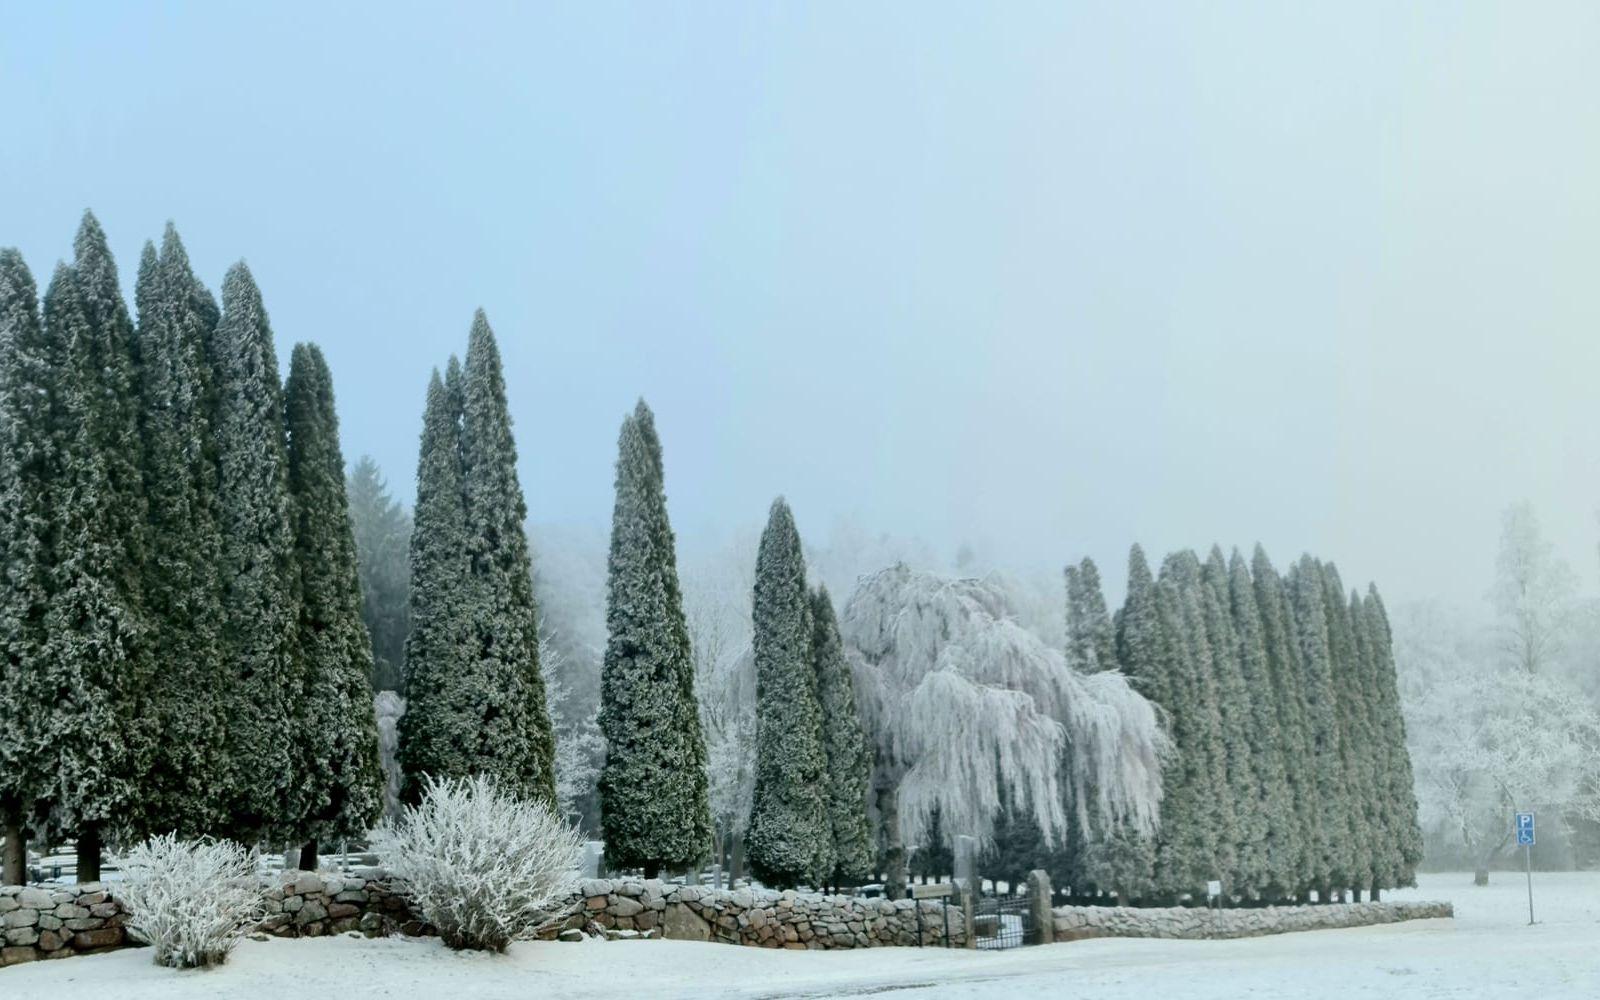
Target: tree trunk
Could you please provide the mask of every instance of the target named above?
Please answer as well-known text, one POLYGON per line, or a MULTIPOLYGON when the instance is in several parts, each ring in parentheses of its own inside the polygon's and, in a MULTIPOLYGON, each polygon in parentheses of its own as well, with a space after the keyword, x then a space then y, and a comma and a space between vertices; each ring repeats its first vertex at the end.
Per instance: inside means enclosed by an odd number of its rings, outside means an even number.
POLYGON ((658 877, 661 869, 660 863, 655 861, 648 861, 642 865, 644 878, 649 879, 653 879, 658 877))
POLYGON ((101 877, 101 838, 98 826, 93 823, 84 826, 80 832, 76 847, 77 871, 76 879, 79 883, 98 882, 101 877))
POLYGON ((25 835, 20 819, 13 810, 7 810, 3 818, 3 827, 0 831, 4 836, 5 840, 3 862, 0 866, 0 885, 22 885, 27 883, 26 860, 26 842, 25 835))
POLYGON ((1489 871, 1486 864, 1481 864, 1475 869, 1474 876, 1474 885, 1482 887, 1489 885, 1489 871))
POLYGON ((318 842, 314 837, 304 842, 300 850, 299 866, 302 871, 315 872, 319 870, 320 862, 318 847, 318 842))
POLYGON ((1371 886, 1369 893, 1369 898, 1371 902, 1381 902, 1380 886, 1375 882, 1371 886))
POLYGON ((1355 903, 1360 903, 1362 890, 1357 886, 1350 891, 1350 902, 1355 903))
POLYGON ((906 894, 906 858, 898 821, 898 799, 897 788, 886 784, 877 789, 877 807, 885 838, 885 862, 887 869, 886 891, 889 898, 896 900, 904 898, 906 894))

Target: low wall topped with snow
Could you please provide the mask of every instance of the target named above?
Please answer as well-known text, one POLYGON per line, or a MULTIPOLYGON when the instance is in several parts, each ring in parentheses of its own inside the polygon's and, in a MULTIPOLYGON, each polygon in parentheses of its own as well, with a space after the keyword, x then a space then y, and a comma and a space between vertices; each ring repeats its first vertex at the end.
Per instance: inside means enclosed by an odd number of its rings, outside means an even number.
POLYGON ((1129 937, 1195 939, 1223 939, 1261 936, 1302 931, 1356 927, 1421 919, 1452 918, 1453 906, 1447 902, 1366 902, 1342 904, 1215 909, 1186 907, 1154 908, 1076 906, 1054 908, 1054 941, 1067 942, 1100 937, 1129 937))

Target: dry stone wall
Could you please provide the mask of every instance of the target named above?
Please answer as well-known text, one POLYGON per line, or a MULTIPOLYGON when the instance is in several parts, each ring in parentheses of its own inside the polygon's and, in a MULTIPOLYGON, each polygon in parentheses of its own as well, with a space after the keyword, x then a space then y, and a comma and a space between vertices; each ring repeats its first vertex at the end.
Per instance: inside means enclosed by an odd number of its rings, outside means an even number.
POLYGON ((1200 939, 1241 938, 1311 930, 1357 927, 1419 919, 1452 918, 1454 909, 1448 902, 1368 902, 1319 906, 1268 907, 1230 909, 1099 907, 1062 907, 1052 910, 1055 942, 1066 942, 1101 937, 1128 937, 1200 939))

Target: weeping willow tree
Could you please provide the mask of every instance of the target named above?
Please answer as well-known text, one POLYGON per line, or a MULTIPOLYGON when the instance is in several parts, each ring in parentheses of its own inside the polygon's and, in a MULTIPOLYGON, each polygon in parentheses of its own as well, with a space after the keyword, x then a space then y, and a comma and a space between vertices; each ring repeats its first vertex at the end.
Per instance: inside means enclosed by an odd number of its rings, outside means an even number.
POLYGON ((1099 818, 1101 836, 1114 830, 1153 831, 1159 813, 1162 760, 1168 746, 1154 707, 1116 670, 1084 675, 1068 667, 1065 657, 1015 621, 1008 592, 996 580, 950 579, 898 565, 862 579, 843 615, 840 627, 854 668, 860 711, 874 745, 873 796, 893 895, 904 887, 904 843, 924 843, 936 812, 946 835, 969 834, 988 844, 1006 806, 1028 816, 1048 841, 1059 841, 1071 821, 1087 825, 1091 814, 1099 818))

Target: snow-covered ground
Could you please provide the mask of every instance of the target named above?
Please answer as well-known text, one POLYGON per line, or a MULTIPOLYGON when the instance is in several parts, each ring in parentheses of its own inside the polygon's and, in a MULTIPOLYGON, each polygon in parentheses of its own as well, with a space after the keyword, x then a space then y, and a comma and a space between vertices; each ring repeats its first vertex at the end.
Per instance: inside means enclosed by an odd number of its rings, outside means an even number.
POLYGON ((118 1000, 297 996, 312 991, 346 1000, 362 998, 535 998, 544 996, 746 998, 853 996, 892 992, 898 996, 983 998, 1080 997, 1107 1000, 1389 997, 1493 997, 1520 1000, 1571 1000, 1600 996, 1600 873, 1535 875, 1536 926, 1528 927, 1524 882, 1518 875, 1496 873, 1494 886, 1478 890, 1464 874, 1423 876, 1421 887, 1396 896, 1452 900, 1457 919, 1232 941, 1098 940, 996 952, 895 949, 829 952, 788 952, 669 941, 522 944, 502 956, 451 953, 432 940, 330 938, 243 943, 227 967, 184 974, 151 966, 147 950, 130 950, 0 970, 0 997, 10 1000, 86 995, 118 1000))

